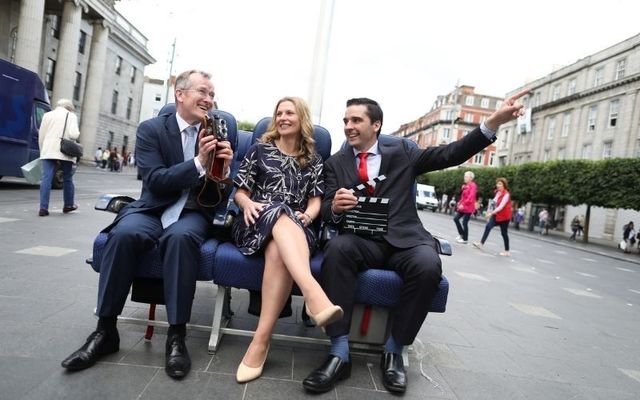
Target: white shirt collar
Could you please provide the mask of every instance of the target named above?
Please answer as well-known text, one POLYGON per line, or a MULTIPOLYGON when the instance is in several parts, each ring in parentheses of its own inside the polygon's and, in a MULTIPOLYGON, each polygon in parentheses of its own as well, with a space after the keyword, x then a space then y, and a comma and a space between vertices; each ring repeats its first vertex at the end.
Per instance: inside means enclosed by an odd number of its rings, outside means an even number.
MULTIPOLYGON (((376 141, 366 152, 371 154, 378 155, 380 154, 379 149, 378 142, 376 139, 376 141)), ((362 152, 360 151, 355 148, 353 148, 354 156, 358 156, 357 155, 362 152)))
MULTIPOLYGON (((176 114, 175 114, 179 129, 181 133, 188 127, 192 125, 187 122, 176 112, 176 114)), ((200 122, 195 125, 194 125, 197 129, 198 133, 199 132, 201 123, 200 122)))

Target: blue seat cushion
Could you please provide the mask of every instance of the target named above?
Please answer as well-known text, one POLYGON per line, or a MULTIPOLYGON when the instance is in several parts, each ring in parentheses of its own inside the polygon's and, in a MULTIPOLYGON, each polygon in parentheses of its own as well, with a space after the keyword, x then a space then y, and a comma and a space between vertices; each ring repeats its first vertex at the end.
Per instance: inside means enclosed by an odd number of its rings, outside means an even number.
MULTIPOLYGON (((214 257, 219 244, 218 239, 209 239, 201 245, 197 279, 201 281, 209 281, 213 279, 213 273, 214 257)), ((136 277, 153 278, 162 279, 162 266, 158 249, 154 249, 140 257, 136 272, 136 277)), ((94 241, 93 248, 93 257, 91 265, 94 270, 99 273, 103 250, 108 237, 108 233, 100 233, 94 241)))
MULTIPOLYGON (((217 285, 253 290, 261 290, 264 267, 264 258, 262 254, 247 256, 243 255, 233 243, 226 242, 219 245, 215 257, 213 271, 213 280, 217 285)), ((322 259, 322 254, 318 252, 311 258, 311 272, 315 279, 319 280, 320 276, 322 259)), ((293 293, 297 295, 301 294, 298 288, 294 287, 293 293)))

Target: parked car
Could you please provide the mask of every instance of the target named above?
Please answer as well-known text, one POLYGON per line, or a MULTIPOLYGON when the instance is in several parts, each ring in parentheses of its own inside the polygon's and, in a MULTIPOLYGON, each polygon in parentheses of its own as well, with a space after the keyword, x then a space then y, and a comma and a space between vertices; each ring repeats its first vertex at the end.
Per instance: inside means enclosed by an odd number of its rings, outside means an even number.
POLYGON ((431 185, 417 184, 416 197, 416 205, 418 210, 426 209, 430 209, 431 211, 435 212, 438 207, 438 202, 434 186, 431 185))

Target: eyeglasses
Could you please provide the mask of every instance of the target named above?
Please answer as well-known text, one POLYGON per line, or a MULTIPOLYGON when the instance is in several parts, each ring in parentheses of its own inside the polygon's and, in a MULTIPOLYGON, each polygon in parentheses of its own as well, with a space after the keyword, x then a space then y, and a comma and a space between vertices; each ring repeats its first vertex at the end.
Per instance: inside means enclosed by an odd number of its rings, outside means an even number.
POLYGON ((186 91, 196 91, 199 95, 199 96, 203 98, 208 97, 212 99, 213 101, 215 94, 213 91, 209 92, 207 92, 207 90, 203 88, 199 88, 197 89, 181 89, 179 90, 186 91))

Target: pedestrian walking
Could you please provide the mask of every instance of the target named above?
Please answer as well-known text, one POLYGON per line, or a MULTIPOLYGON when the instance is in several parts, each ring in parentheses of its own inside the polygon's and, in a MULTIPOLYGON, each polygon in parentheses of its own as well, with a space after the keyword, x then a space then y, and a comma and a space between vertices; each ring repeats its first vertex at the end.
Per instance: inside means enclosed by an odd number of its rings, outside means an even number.
POLYGON ((58 164, 63 172, 63 213, 68 213, 79 208, 74 203, 73 166, 76 162, 76 157, 65 155, 60 150, 61 138, 63 137, 74 140, 78 138, 80 134, 76 116, 74 112, 75 108, 72 102, 67 99, 60 99, 57 103, 57 107, 53 110, 44 114, 39 132, 39 139, 40 156, 42 163, 42 178, 40 186, 40 206, 38 215, 42 217, 49 215, 49 203, 51 186, 58 164))
POLYGON ((456 238, 457 243, 466 244, 468 243, 468 235, 469 231, 468 226, 468 222, 471 215, 475 212, 477 189, 477 184, 473 181, 475 176, 472 171, 466 171, 464 174, 464 183, 461 188, 460 196, 460 200, 457 205, 457 210, 453 219, 459 234, 456 238), (460 223, 460 219, 462 219, 462 224, 460 223))
POLYGON ((571 225, 572 234, 569 238, 570 242, 571 240, 575 241, 577 233, 582 230, 582 227, 579 214, 577 215, 572 219, 570 227, 571 225))
POLYGON ((500 226, 501 234, 503 238, 505 251, 498 253, 502 256, 510 256, 508 229, 512 214, 510 193, 508 187, 508 182, 506 178, 501 177, 496 179, 496 187, 494 200, 495 208, 491 211, 487 213, 488 220, 482 238, 479 242, 473 242, 473 245, 477 248, 482 249, 486 241, 491 230, 496 225, 500 226))

